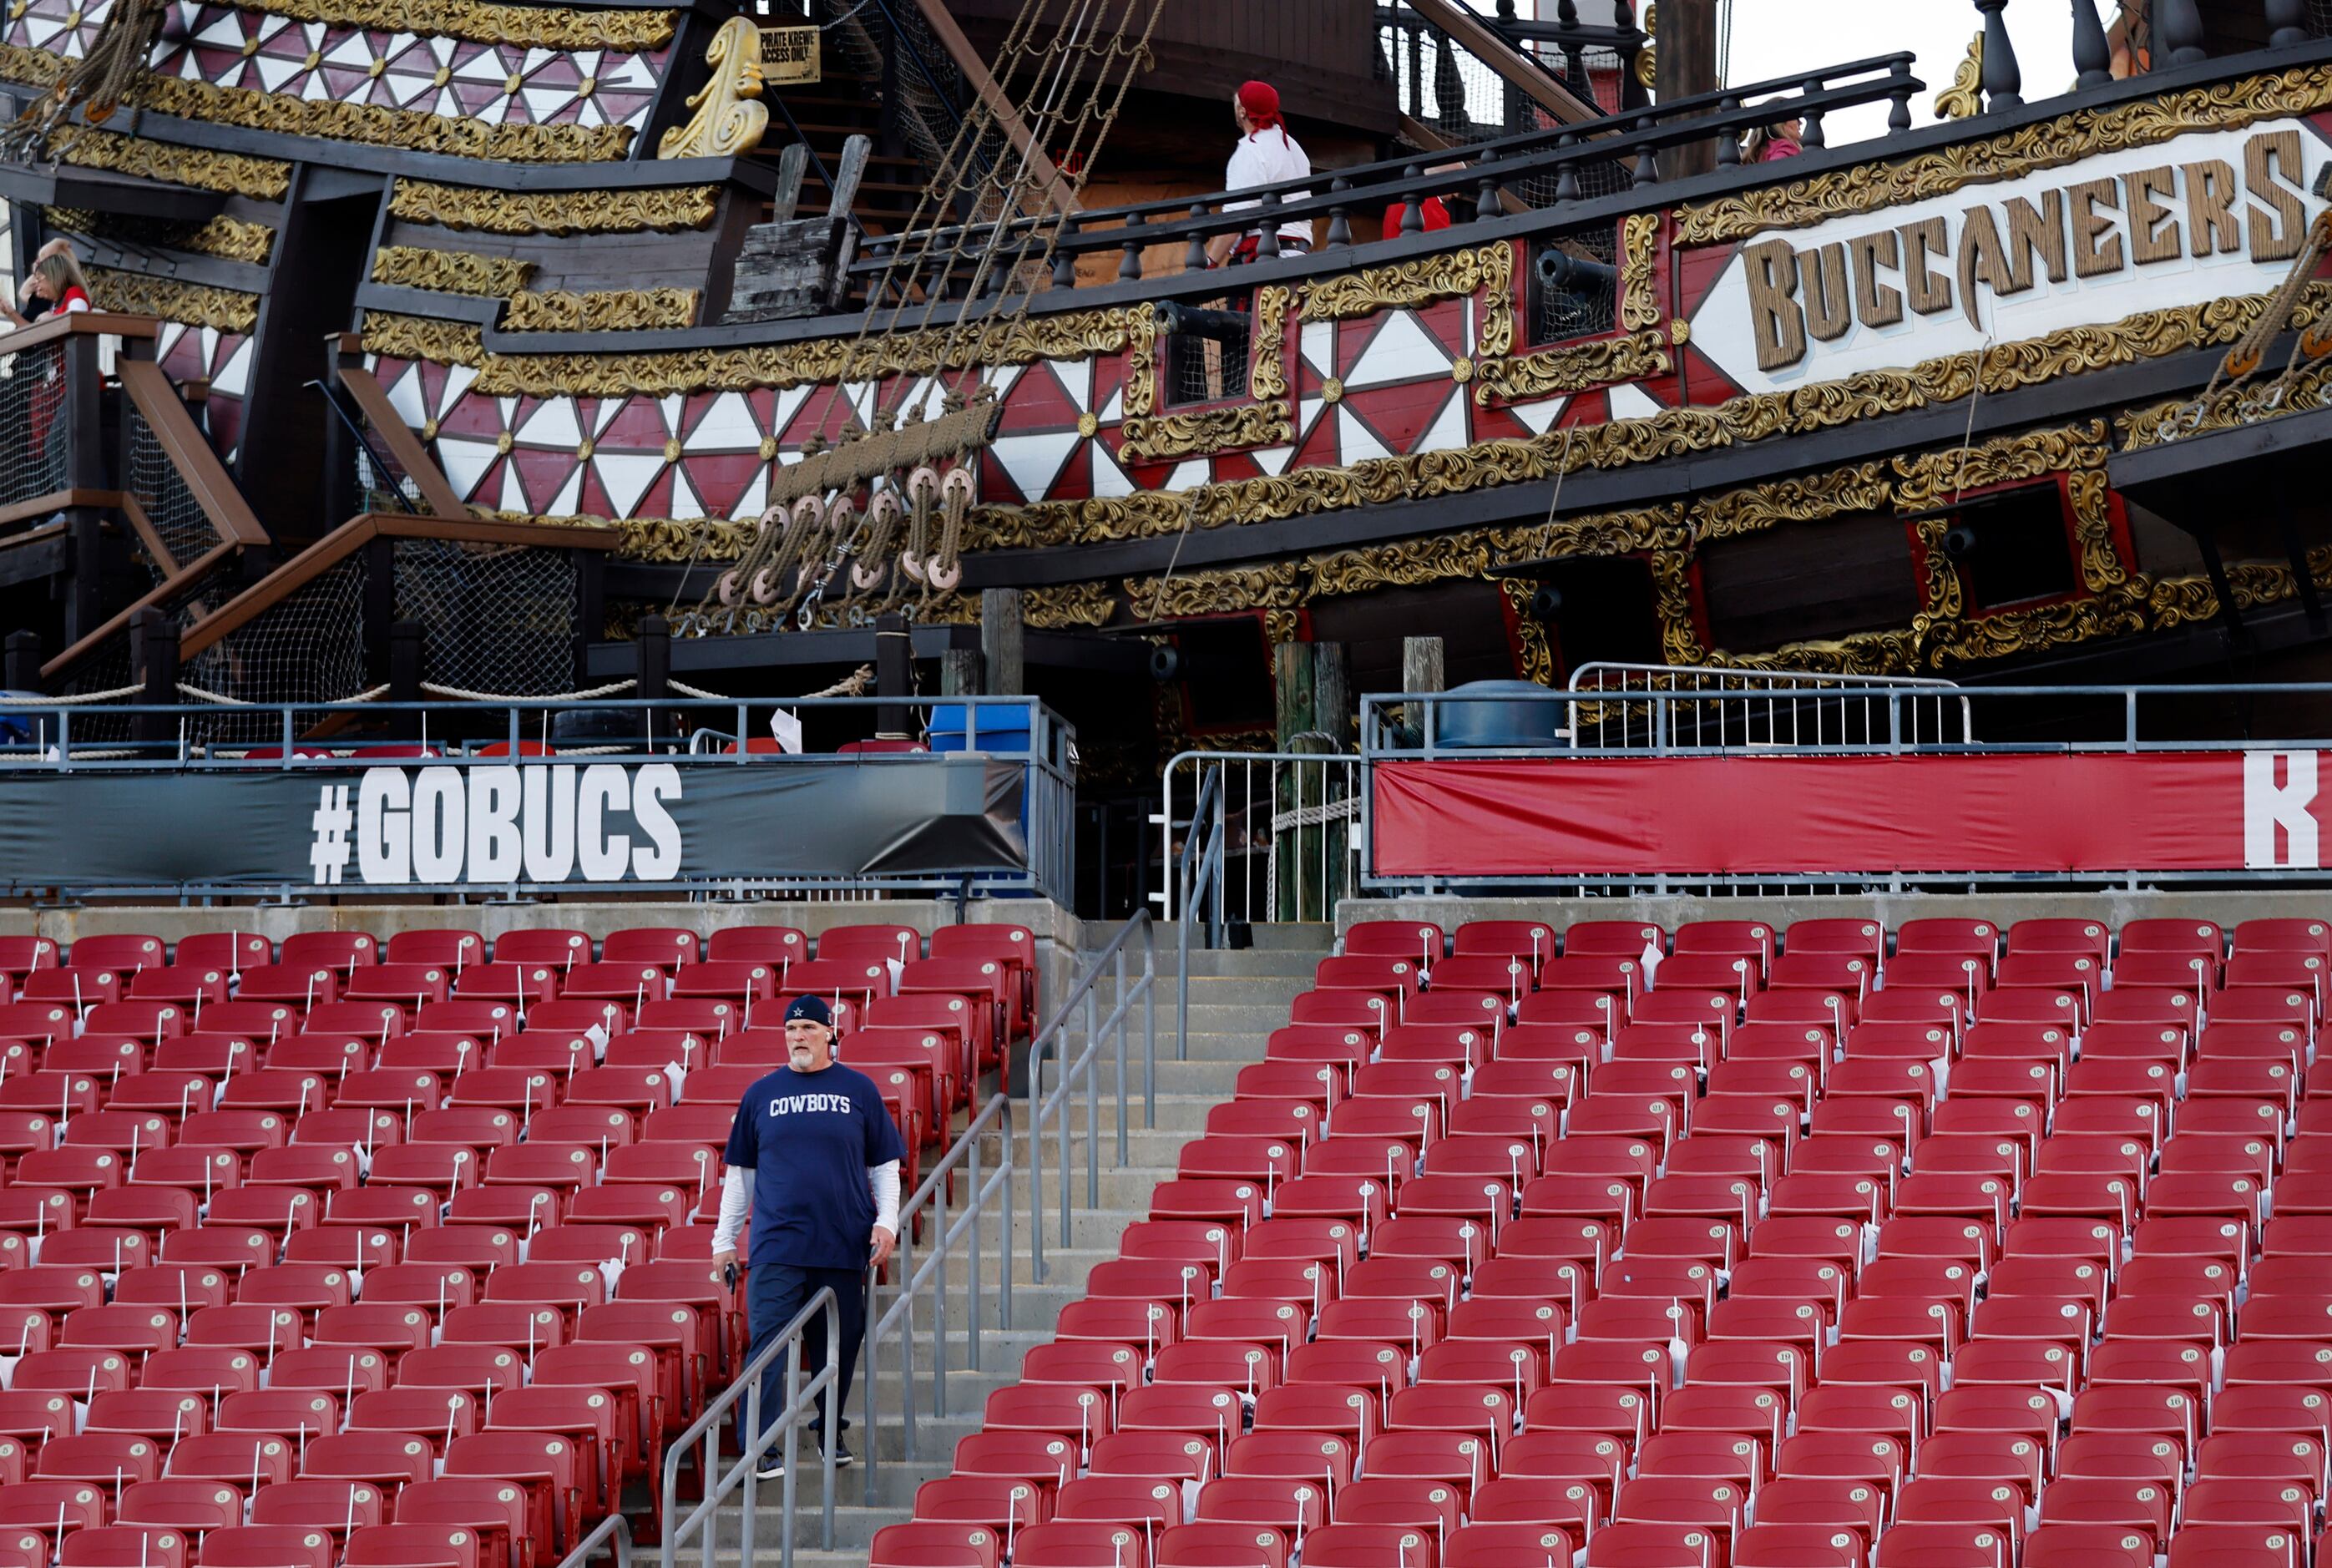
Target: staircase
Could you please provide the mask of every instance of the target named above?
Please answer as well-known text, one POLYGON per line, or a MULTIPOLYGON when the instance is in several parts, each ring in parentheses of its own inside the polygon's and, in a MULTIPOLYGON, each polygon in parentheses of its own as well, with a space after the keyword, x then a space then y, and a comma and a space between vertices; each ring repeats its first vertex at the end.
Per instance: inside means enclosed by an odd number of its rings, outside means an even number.
MULTIPOLYGON (((1101 1209, 1076 1209, 1070 1248, 1059 1248, 1057 1193, 1047 1159, 1045 1281, 1033 1279, 1027 1232, 1027 1190, 1017 1169, 1014 1176, 1013 1313, 1011 1326, 981 1334, 981 1367, 950 1377, 946 1415, 931 1413, 927 1321, 918 1348, 918 1460, 908 1462, 896 1404, 895 1354, 884 1346, 884 1405, 872 1436, 859 1429, 858 1391, 853 1390, 851 1447, 864 1457, 871 1448, 882 1461, 869 1497, 865 1467, 839 1477, 835 1549, 818 1551, 817 1469, 803 1469, 795 1562, 806 1568, 864 1565, 875 1530, 910 1517, 917 1485, 949 1472, 956 1439, 978 1429, 987 1393, 1015 1382, 1024 1351, 1051 1339, 1060 1308, 1081 1296, 1088 1270, 1115 1255, 1125 1225, 1147 1217, 1149 1196, 1157 1182, 1172 1177, 1182 1144, 1201 1133, 1209 1107, 1230 1098, 1238 1067, 1261 1059, 1268 1033, 1286 1021, 1293 996, 1306 989, 1333 935, 1327 925, 1255 926, 1251 950, 1191 952, 1189 1060, 1174 1060, 1175 954, 1171 926, 1159 932, 1157 1106, 1155 1129, 1143 1126, 1138 1062, 1130 1064, 1129 1163, 1113 1166, 1117 1086, 1113 1065, 1100 1056, 1101 1209)), ((782 1525, 774 1483, 760 1489, 756 1543, 775 1543, 782 1525)), ((739 1523, 733 1508, 721 1528, 719 1557, 733 1566, 739 1523)), ((1001 1322, 992 1289, 982 1304, 983 1324, 1001 1322)), ((1081 1206, 1085 1183, 1080 1162, 1071 1201, 1081 1206)), ((1082 1107, 1071 1118, 1073 1138, 1085 1127, 1082 1107)), ((951 1302, 951 1323, 962 1322, 962 1303, 951 1302)), ((1098 1004, 1105 1014, 1115 999, 1105 991, 1098 1004)), ((1020 1131, 1016 1153, 1025 1158, 1026 1129, 1020 1131)))
POLYGON ((828 50, 823 81, 798 87, 768 89, 773 106, 781 100, 783 109, 755 156, 773 167, 798 128, 813 158, 803 182, 798 212, 803 215, 827 211, 833 195, 822 169, 831 172, 840 168, 844 142, 853 135, 869 136, 876 149, 858 186, 852 212, 868 234, 899 233, 912 217, 929 177, 923 164, 885 132, 889 112, 880 80, 854 73, 828 50))

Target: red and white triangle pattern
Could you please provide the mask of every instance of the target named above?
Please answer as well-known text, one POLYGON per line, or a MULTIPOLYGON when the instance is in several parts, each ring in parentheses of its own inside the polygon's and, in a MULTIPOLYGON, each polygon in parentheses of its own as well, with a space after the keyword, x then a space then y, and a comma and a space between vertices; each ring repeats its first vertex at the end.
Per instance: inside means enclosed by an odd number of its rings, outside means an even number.
MULTIPOLYGON (((183 79, 314 100, 343 101, 504 124, 643 125, 669 61, 670 47, 637 53, 595 50, 562 51, 300 21, 198 0, 176 0, 152 53, 153 70, 183 79)), ((84 13, 70 0, 33 0, 1 33, 8 43, 79 58, 100 24, 113 0, 97 0, 84 13)))
POLYGON ((205 379, 210 384, 203 416, 214 448, 230 459, 239 447, 252 356, 252 339, 245 334, 166 321, 161 323, 156 347, 156 360, 175 383, 205 379))
MULTIPOLYGON (((1458 299, 1348 320, 1301 324, 1288 372, 1296 436, 1290 445, 1171 462, 1132 463, 1123 457, 1125 363, 1121 355, 1084 361, 1044 361, 981 372, 1002 403, 996 438, 979 464, 981 500, 998 505, 1104 499, 1452 450, 1483 440, 1538 438, 1566 426, 1653 415, 1674 395, 1674 383, 1480 406, 1459 361, 1479 359, 1478 301, 1458 299)), ((435 440, 437 457, 464 500, 499 511, 540 515, 698 518, 757 516, 765 507, 771 470, 800 459, 802 444, 814 434, 834 440, 848 423, 903 404, 934 413, 946 386, 930 378, 814 387, 627 397, 486 397, 471 392, 475 373, 461 368, 387 359, 378 368, 397 408, 435 440)))

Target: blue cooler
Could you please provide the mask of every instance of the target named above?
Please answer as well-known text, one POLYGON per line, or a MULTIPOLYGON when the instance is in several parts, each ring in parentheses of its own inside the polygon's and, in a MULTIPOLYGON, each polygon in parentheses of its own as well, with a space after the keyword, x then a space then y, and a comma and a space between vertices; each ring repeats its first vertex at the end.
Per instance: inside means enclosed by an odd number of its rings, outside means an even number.
POLYGON ((976 735, 968 746, 972 710, 964 703, 942 703, 932 706, 929 747, 934 752, 977 751, 983 753, 1026 754, 1031 751, 1031 710, 1026 707, 981 707, 976 735))

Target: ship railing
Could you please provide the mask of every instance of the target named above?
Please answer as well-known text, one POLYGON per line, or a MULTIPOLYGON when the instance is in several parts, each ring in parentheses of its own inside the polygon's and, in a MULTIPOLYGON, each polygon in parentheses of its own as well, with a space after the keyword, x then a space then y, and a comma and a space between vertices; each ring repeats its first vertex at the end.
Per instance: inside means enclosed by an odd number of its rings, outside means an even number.
MULTIPOLYGON (((1179 272, 1205 271, 1205 243, 1217 235, 1260 228, 1262 259, 1277 255, 1276 225, 1301 221, 1324 221, 1324 245, 1333 248, 1352 244, 1354 217, 1456 190, 1474 202, 1474 224, 1502 218, 1508 195, 1543 189, 1549 206, 1594 199, 1599 173, 1621 159, 1632 189, 1649 206, 1658 202, 1659 156, 1665 149, 1717 139, 1722 152, 1752 129, 1794 117, 1805 122, 1808 147, 1821 148, 1823 117, 1863 104, 1890 101, 1890 123, 1908 129, 1911 100, 1926 89, 1911 72, 1912 54, 1897 53, 1479 143, 1455 154, 1464 167, 1428 174, 1435 154, 1420 154, 1198 199, 1156 201, 1081 214, 1065 225, 1054 253, 1054 288, 1076 288, 1078 258, 1119 252, 1118 281, 1143 278, 1147 252, 1179 254, 1179 272), (1226 200, 1258 201, 1262 210, 1220 211, 1226 200)), ((967 241, 960 229, 943 229, 931 238, 936 245, 1016 247, 1027 234, 1027 225, 978 225, 967 241)), ((872 285, 898 244, 924 243, 921 234, 874 240, 853 271, 872 285)))

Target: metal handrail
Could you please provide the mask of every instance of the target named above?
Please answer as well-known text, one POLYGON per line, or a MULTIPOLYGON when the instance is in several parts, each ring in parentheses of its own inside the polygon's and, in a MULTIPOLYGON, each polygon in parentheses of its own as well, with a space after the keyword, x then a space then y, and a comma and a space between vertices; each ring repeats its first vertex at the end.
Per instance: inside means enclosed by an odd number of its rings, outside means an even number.
MULTIPOLYGON (((1176 1043, 1178 1060, 1187 1059, 1190 940, 1193 923, 1202 901, 1212 901, 1208 946, 1220 947, 1223 938, 1223 878, 1225 871, 1225 781, 1220 763, 1206 770, 1192 811, 1190 831, 1185 839, 1178 879, 1179 901, 1175 908, 1178 939, 1176 1043)), ((1166 825, 1171 844, 1171 821, 1166 825)))
MULTIPOLYGON (((980 1371, 985 1261, 980 1223, 992 1209, 1000 1220, 999 1329, 1011 1329, 1013 1216, 1008 1183, 1014 1169, 1009 1096, 1002 1091, 991 1096, 900 1209, 896 1261, 903 1278, 889 1305, 865 1337, 861 1379, 862 1418, 869 1434, 875 1429, 880 1376, 879 1346, 895 1334, 899 1345, 899 1401, 903 1429, 903 1458, 912 1462, 919 1458, 913 1307, 929 1285, 932 1300, 931 1333, 931 1415, 941 1420, 948 1414, 946 1324, 951 1257, 961 1243, 968 1255, 968 1305, 964 1336, 967 1371, 980 1371), (935 1235, 920 1266, 914 1266, 916 1219, 928 1209, 933 1212, 935 1235), (961 1212, 951 1224, 947 1209, 955 1173, 961 1166, 970 1190, 961 1212), (990 1133, 1000 1134, 1000 1156, 985 1178, 982 1173, 981 1143, 990 1133)), ((863 1459, 867 1500, 874 1497, 879 1458, 870 1435, 863 1459)))
MULTIPOLYGON (((832 1288, 821 1288, 666 1450, 663 1478, 664 1515, 660 1548, 661 1568, 674 1568, 683 1542, 701 1536, 701 1568, 714 1568, 721 1505, 734 1492, 743 1491, 739 1555, 745 1564, 754 1563, 758 1472, 761 1458, 782 1439, 789 1447, 808 1401, 813 1409, 823 1394, 822 1431, 823 1515, 821 1547, 831 1551, 834 1543, 835 1448, 839 1431, 840 1333, 839 1303, 832 1288), (682 1458, 700 1440, 704 1448, 697 1464, 705 1487, 702 1499, 685 1517, 679 1517, 678 1475, 682 1458), (787 1403, 774 1423, 762 1421, 761 1377, 782 1353, 786 1361, 787 1403), (824 1318, 825 1363, 804 1387, 800 1382, 802 1342, 809 1323, 818 1315, 824 1318), (741 1458, 724 1472, 719 1468, 722 1438, 741 1401, 750 1441, 741 1458)), ((788 1463, 782 1485, 781 1568, 792 1568, 799 1467, 788 1463)))
POLYGON ((1155 1126, 1155 925, 1146 909, 1130 917, 1098 951, 1032 1041, 1027 1056, 1032 1278, 1041 1282, 1048 1276, 1044 1257, 1045 1173, 1044 1140, 1048 1124, 1055 1126, 1057 1143, 1060 1244, 1065 1250, 1071 1243, 1072 1203, 1070 1190, 1072 1137, 1066 1108, 1070 1097, 1082 1085, 1087 1110, 1085 1208, 1099 1208, 1099 1079, 1093 1067, 1105 1035, 1113 1040, 1117 1075, 1117 1159, 1122 1167, 1128 1160, 1127 1024, 1129 1012, 1137 998, 1144 1004, 1142 1059, 1146 1125, 1155 1126), (1106 1017, 1097 1017, 1097 985, 1106 967, 1115 978, 1115 1004, 1106 1017), (1137 935, 1142 942, 1142 974, 1129 990, 1126 951, 1137 935), (1057 1081, 1049 1097, 1043 1095, 1043 1063, 1048 1052, 1056 1063, 1057 1081), (1066 1055, 1069 1031, 1082 1018, 1083 1050, 1072 1060, 1066 1055))
POLYGON ((628 1516, 619 1512, 612 1515, 581 1540, 561 1562, 558 1568, 586 1568, 603 1547, 610 1549, 615 1568, 631 1568, 636 1552, 628 1516))

